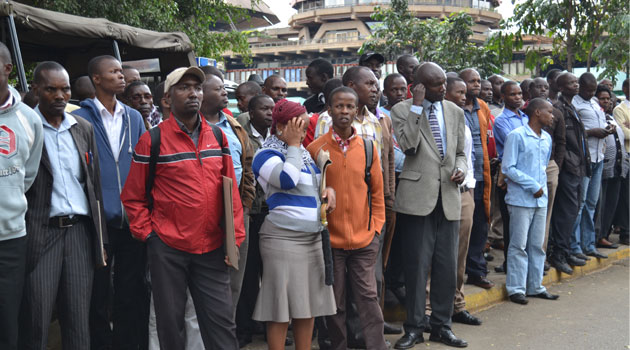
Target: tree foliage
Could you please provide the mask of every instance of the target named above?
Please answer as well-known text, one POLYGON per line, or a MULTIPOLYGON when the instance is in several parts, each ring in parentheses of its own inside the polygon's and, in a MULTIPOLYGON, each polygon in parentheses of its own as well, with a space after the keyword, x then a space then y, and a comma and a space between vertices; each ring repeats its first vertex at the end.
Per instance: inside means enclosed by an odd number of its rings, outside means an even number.
MULTIPOLYGON (((47 9, 87 17, 103 17, 112 21, 146 29, 164 32, 175 31, 182 31, 187 34, 195 46, 195 51, 197 55, 221 60, 224 52, 229 50, 243 55, 244 62, 250 62, 250 52, 247 38, 250 33, 235 31, 220 32, 209 30, 219 22, 228 23, 232 21, 236 22, 249 16, 245 9, 231 5, 222 0, 111 0, 28 0, 20 2, 47 9)), ((252 0, 253 4, 259 0, 252 0)))
MULTIPOLYGON (((614 76, 617 70, 627 66, 629 49, 628 42, 629 27, 628 20, 629 5, 627 0, 526 0, 516 5, 513 16, 506 21, 506 27, 517 28, 512 38, 516 48, 522 48, 522 37, 527 34, 546 36, 552 39, 553 47, 552 56, 559 58, 568 70, 572 70, 576 61, 586 62, 587 69, 591 69, 594 59, 604 66, 606 76, 614 76)), ((544 67, 550 63, 554 63, 552 58, 542 54, 538 49, 530 49, 527 53, 526 66, 531 69, 536 66, 544 67)))
POLYGON ((439 18, 421 19, 417 18, 408 9, 408 0, 392 0, 389 7, 376 6, 371 19, 379 23, 372 31, 372 35, 363 45, 360 52, 371 51, 376 51, 393 60, 400 54, 411 51, 422 61, 430 61, 438 63, 447 71, 457 71, 469 67, 476 67, 482 75, 489 75, 501 71, 504 56, 500 53, 499 46, 503 43, 495 40, 487 45, 476 45, 470 41, 473 34, 471 27, 475 24, 472 17, 465 13, 454 13, 443 19, 439 18))

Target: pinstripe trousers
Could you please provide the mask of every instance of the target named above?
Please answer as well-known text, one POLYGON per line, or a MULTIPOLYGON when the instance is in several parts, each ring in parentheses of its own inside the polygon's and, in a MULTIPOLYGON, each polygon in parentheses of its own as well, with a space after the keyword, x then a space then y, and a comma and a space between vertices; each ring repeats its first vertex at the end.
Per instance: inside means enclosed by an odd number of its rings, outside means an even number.
POLYGON ((86 218, 68 228, 48 227, 48 238, 42 254, 35 267, 26 277, 24 288, 20 327, 21 349, 46 350, 49 326, 55 304, 61 327, 63 350, 84 350, 90 348, 89 315, 94 268, 93 254, 89 229, 90 221, 86 218))

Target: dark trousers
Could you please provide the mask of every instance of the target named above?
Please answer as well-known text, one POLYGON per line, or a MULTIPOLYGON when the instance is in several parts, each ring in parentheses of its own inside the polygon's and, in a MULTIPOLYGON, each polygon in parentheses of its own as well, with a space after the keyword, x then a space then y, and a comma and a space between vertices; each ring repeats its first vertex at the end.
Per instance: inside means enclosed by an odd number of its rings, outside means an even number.
POLYGON ((487 264, 484 255, 484 251, 488 236, 488 219, 486 215, 484 199, 483 197, 484 191, 484 181, 477 181, 474 190, 474 198, 475 206, 473 217, 473 223, 469 241, 468 252, 466 263, 466 272, 469 278, 476 279, 487 276, 487 264))
POLYGON ((624 195, 621 191, 620 193, 622 177, 614 177, 612 178, 602 180, 599 203, 597 209, 596 236, 597 240, 604 238, 608 239, 610 231, 620 197, 624 195))
POLYGON ((235 332, 236 328, 233 319, 233 308, 231 288, 228 268, 224 261, 225 256, 223 248, 219 248, 204 254, 192 254, 167 246, 157 235, 147 240, 147 253, 152 285, 157 329, 161 350, 180 350, 185 349, 186 339, 184 324, 185 307, 187 298, 186 289, 189 288, 194 304, 199 324, 199 328, 205 348, 213 350, 239 350, 235 332))
POLYGON ((450 327, 457 279, 457 263, 459 230, 460 222, 447 220, 444 214, 441 199, 440 197, 433 212, 426 216, 420 216, 400 214, 398 218, 401 226, 400 232, 403 239, 403 253, 406 291, 407 291, 406 304, 407 317, 404 326, 406 332, 421 332, 424 327, 424 321, 426 297, 426 286, 429 273, 433 276, 430 283, 430 301, 432 308, 430 322, 434 330, 438 330, 442 327, 450 327))
POLYGON ((499 207, 503 223, 503 234, 504 248, 503 252, 504 256, 504 260, 503 265, 504 271, 507 271, 507 256, 510 239, 510 234, 509 225, 510 221, 509 216, 509 212, 505 201, 505 197, 507 193, 507 189, 503 189, 497 186, 497 194, 499 201, 499 207))
POLYGON ((580 206, 580 195, 581 191, 582 177, 571 174, 565 171, 561 171, 559 177, 552 217, 552 230, 550 234, 550 242, 552 245, 552 258, 561 260, 566 258, 571 252, 570 246, 575 224, 580 206))
POLYGON ((347 350, 346 315, 346 277, 348 277, 353 299, 356 304, 367 348, 377 350, 387 349, 383 333, 383 316, 378 301, 375 274, 375 270, 379 248, 379 239, 375 236, 371 243, 366 247, 353 250, 333 249, 334 271, 334 278, 337 282, 333 285, 337 311, 335 315, 326 317, 333 350, 347 350))
POLYGON ((25 274, 26 256, 26 236, 8 240, 0 241, 0 349, 5 350, 13 350, 17 349, 18 335, 18 317, 19 313, 25 274))
POLYGON ((620 197, 618 203, 617 208, 613 222, 614 225, 620 228, 620 238, 625 238, 626 240, 629 236, 630 222, 629 212, 630 210, 629 206, 630 186, 630 174, 626 178, 621 180, 621 189, 619 193, 620 197))
POLYGON ((32 270, 27 273, 25 282, 22 309, 20 316, 20 348, 25 349, 46 349, 48 340, 48 333, 54 307, 57 306, 57 312, 61 327, 63 349, 76 350, 90 349, 89 315, 94 269, 93 253, 90 228, 90 219, 86 217, 74 225, 68 228, 60 228, 50 227, 46 233, 48 238, 43 249, 43 253, 32 270))
POLYGON ((242 284, 241 291, 236 310, 236 316, 237 334, 250 335, 255 331, 255 321, 252 320, 252 315, 256 304, 257 296, 259 291, 262 271, 262 262, 259 245, 259 232, 267 213, 262 214, 251 214, 250 218, 249 237, 248 260, 246 265, 242 284))
POLYGON ((133 239, 129 230, 107 226, 109 242, 107 267, 95 270, 90 311, 90 325, 92 350, 96 350, 112 348, 118 350, 135 349, 146 349, 148 345, 149 292, 145 283, 146 265, 145 244, 133 239), (112 265, 113 263, 113 303, 111 299, 112 265), (113 325, 113 332, 110 326, 110 303, 111 305, 111 321, 113 325))

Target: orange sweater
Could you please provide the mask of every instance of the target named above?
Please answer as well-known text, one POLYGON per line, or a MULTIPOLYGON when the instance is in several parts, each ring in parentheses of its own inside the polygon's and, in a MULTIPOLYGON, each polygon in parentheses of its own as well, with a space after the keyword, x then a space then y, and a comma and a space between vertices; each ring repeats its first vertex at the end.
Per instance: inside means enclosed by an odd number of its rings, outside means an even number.
POLYGON ((374 145, 371 173, 372 203, 372 217, 369 231, 368 226, 369 211, 367 191, 368 187, 364 180, 365 176, 365 153, 363 139, 356 136, 351 139, 346 155, 344 155, 341 149, 332 136, 333 127, 328 132, 311 143, 307 148, 314 160, 321 149, 329 152, 332 163, 328 168, 326 177, 327 185, 336 190, 336 209, 328 215, 329 230, 331 238, 331 244, 333 248, 348 250, 364 248, 371 243, 375 233, 380 233, 385 221, 385 211, 383 187, 383 180, 379 157, 379 151, 374 145))

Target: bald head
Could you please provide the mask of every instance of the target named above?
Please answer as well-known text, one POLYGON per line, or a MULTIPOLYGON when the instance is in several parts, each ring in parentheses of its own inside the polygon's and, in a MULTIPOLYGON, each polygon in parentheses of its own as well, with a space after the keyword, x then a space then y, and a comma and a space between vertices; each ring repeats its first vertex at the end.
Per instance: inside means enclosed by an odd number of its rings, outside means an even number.
POLYGON ((431 102, 443 101, 446 91, 446 76, 444 70, 438 65, 432 62, 427 62, 419 66, 414 76, 414 83, 422 83, 426 89, 425 98, 431 102))

